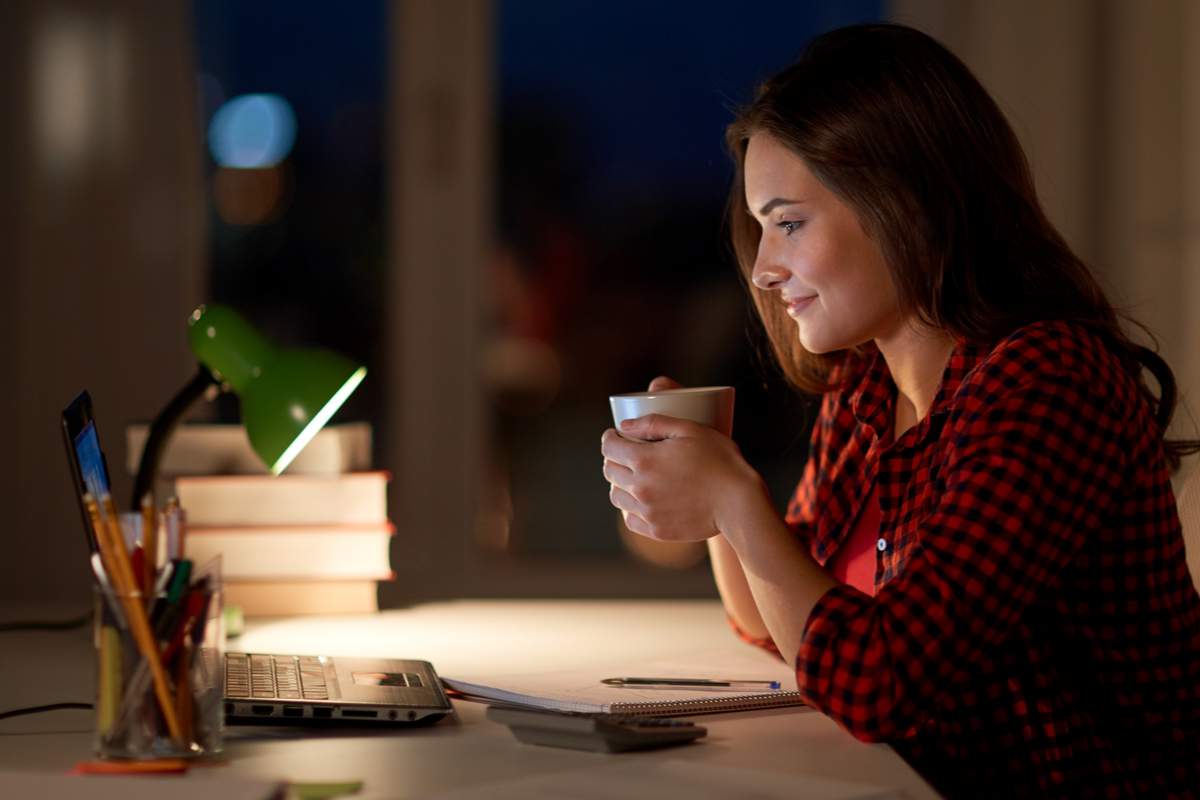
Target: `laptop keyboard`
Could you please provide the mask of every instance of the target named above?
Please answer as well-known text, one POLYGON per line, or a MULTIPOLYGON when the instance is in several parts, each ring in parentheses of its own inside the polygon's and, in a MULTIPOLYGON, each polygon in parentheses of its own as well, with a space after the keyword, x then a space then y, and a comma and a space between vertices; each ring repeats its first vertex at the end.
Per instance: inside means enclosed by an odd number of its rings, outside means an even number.
POLYGON ((226 696, 232 698, 292 699, 325 700, 329 698, 323 667, 318 657, 308 656, 281 656, 234 653, 227 653, 226 658, 226 696))

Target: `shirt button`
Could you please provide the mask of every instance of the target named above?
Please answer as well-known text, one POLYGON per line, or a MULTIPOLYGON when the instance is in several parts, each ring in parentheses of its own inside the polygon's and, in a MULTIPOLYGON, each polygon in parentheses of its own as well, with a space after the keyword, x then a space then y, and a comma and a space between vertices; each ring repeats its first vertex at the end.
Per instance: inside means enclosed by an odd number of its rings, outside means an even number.
POLYGON ((879 538, 877 541, 877 548, 881 553, 887 549, 887 541, 883 538, 879 538))

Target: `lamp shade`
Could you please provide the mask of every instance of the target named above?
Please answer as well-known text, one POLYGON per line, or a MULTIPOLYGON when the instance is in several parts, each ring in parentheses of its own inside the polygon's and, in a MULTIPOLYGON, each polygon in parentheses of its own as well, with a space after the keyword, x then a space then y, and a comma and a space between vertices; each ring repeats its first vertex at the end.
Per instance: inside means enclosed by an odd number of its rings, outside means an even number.
POLYGON ((240 397, 243 424, 252 447, 274 475, 281 473, 345 402, 366 375, 366 368, 330 351, 322 349, 285 349, 275 347, 238 314, 226 306, 213 305, 196 308, 189 320, 189 344, 198 359, 240 397))

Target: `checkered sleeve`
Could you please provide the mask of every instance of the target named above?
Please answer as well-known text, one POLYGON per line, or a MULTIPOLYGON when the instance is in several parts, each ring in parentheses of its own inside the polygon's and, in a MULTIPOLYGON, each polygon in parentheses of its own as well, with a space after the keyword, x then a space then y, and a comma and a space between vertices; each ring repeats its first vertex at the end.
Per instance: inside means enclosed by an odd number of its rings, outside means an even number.
POLYGON ((936 707, 940 693, 979 664, 1011 631, 1015 622, 1081 547, 1087 536, 1112 514, 1121 491, 1125 460, 1121 432, 1128 421, 1110 392, 1097 391, 1096 376, 1035 351, 1011 355, 971 387, 959 413, 948 419, 941 440, 948 443, 938 475, 927 476, 934 486, 932 506, 921 511, 914 535, 920 538, 897 573, 873 598, 848 586, 837 586, 822 596, 808 618, 796 662, 798 685, 805 699, 863 741, 896 741, 914 733, 925 715, 936 707))

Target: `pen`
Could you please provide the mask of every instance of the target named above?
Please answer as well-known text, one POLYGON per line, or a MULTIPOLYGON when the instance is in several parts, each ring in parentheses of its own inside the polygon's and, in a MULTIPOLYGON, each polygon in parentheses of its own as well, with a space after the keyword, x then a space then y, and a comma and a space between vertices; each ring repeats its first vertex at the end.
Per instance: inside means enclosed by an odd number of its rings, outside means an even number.
POLYGON ((167 500, 164 510, 165 534, 166 538, 165 547, 168 558, 176 559, 183 558, 185 554, 186 516, 180 505, 177 497, 173 496, 167 500))
POLYGON ((764 689, 777 690, 781 688, 780 682, 772 680, 747 680, 664 677, 619 677, 602 679, 602 683, 612 686, 639 687, 680 688, 764 689))
POLYGON ((198 618, 206 605, 207 597, 203 590, 195 589, 190 591, 174 630, 171 634, 167 645, 162 652, 162 659, 164 663, 170 663, 185 640, 190 641, 190 636, 198 618))
POLYGON ((188 590, 192 563, 185 559, 173 562, 174 566, 170 581, 163 597, 156 604, 152 615, 156 634, 160 640, 167 639, 184 612, 182 604, 188 590))
POLYGON ((143 602, 146 602, 149 595, 143 583, 146 559, 142 546, 139 544, 134 546, 130 553, 130 563, 133 575, 135 579, 137 587, 141 593, 143 602))
POLYGON ((154 585, 157 574, 158 554, 157 518, 153 501, 153 493, 147 492, 143 497, 141 503, 142 525, 142 548, 144 552, 144 563, 143 572, 141 576, 143 591, 148 607, 153 601, 154 585))

